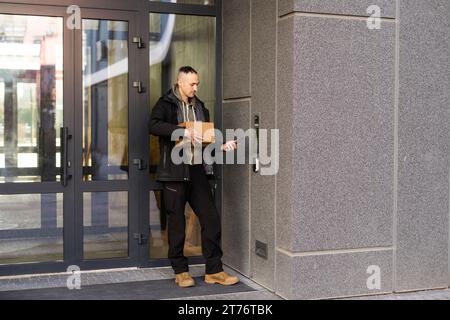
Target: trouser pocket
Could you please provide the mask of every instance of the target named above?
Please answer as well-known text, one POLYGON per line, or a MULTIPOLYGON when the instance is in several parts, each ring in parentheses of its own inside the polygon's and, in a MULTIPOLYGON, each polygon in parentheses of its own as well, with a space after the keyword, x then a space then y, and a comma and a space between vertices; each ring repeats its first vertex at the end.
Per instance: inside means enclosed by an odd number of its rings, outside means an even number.
POLYGON ((184 211, 182 207, 183 205, 183 190, 182 186, 178 183, 165 183, 164 188, 164 202, 167 213, 170 214, 175 213, 175 215, 179 211, 184 211))

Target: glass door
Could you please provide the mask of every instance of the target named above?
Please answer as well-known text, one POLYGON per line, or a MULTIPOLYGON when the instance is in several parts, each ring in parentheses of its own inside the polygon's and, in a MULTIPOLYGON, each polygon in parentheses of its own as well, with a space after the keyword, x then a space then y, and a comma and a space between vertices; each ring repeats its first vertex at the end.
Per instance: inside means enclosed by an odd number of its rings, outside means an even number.
POLYGON ((73 207, 73 184, 64 184, 61 164, 62 158, 72 154, 65 146, 61 134, 61 127, 71 127, 71 109, 73 98, 70 78, 72 55, 70 51, 73 34, 64 27, 64 10, 50 7, 19 6, 0 4, 0 275, 10 269, 19 270, 28 264, 60 264, 67 260, 73 250, 72 232, 70 226, 73 217, 69 208, 73 207))
MULTIPOLYGON (((64 271, 72 264, 84 269, 168 265, 165 211, 161 201, 160 186, 155 178, 158 155, 157 139, 148 136, 148 118, 155 101, 175 83, 176 71, 181 65, 190 65, 199 71, 202 84, 198 94, 208 108, 217 128, 221 129, 220 35, 220 1, 149 1, 137 7, 125 4, 118 10, 88 9, 81 7, 79 28, 68 28, 67 21, 72 18, 64 5, 50 6, 0 3, 0 275, 26 273, 64 271)), ((201 255, 199 224, 194 212, 187 206, 187 256, 197 257, 201 255)), ((220 212, 220 172, 211 177, 212 192, 217 194, 217 204, 220 212)), ((92 7, 114 5, 92 1, 92 7)))
POLYGON ((133 266, 138 264, 139 246, 143 244, 138 223, 139 213, 138 186, 136 182, 140 175, 146 177, 145 164, 136 156, 131 159, 130 154, 139 155, 134 149, 140 135, 145 137, 145 132, 136 132, 132 121, 138 94, 143 94, 132 84, 139 81, 135 69, 136 53, 139 49, 133 41, 135 14, 124 12, 113 12, 83 9, 82 14, 81 29, 76 34, 75 43, 77 48, 75 84, 75 134, 74 138, 75 154, 75 162, 74 175, 78 182, 75 187, 76 239, 77 244, 76 255, 83 265, 114 266, 113 260, 120 265, 133 266))
POLYGON ((146 193, 149 187, 142 187, 142 181, 148 182, 148 167, 144 160, 147 154, 140 145, 147 145, 148 134, 139 111, 148 112, 145 103, 139 109, 139 96, 143 94, 137 71, 138 45, 132 40, 136 37, 137 13, 125 11, 81 9, 80 28, 68 28, 66 7, 56 7, 0 4, 0 275, 6 274, 63 271, 70 265, 77 265, 82 270, 87 269, 138 266, 141 247, 146 247, 145 235, 139 222, 142 198, 141 193, 146 193))

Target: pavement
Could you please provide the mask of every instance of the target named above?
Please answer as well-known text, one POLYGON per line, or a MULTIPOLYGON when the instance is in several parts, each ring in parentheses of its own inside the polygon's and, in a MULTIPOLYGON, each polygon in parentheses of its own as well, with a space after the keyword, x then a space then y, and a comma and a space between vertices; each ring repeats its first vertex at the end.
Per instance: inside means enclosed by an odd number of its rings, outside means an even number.
MULTIPOLYGON (((80 287, 83 288, 93 286, 108 284, 135 283, 140 283, 148 281, 156 281, 170 279, 174 279, 174 275, 171 268, 162 268, 142 269, 132 268, 130 269, 119 269, 107 270, 85 271, 80 271, 80 287)), ((281 300, 283 299, 273 293, 230 268, 224 267, 225 271, 232 275, 236 275, 240 278, 240 282, 248 287, 248 290, 242 292, 242 288, 237 292, 230 292, 229 286, 222 291, 229 293, 217 294, 221 289, 216 287, 212 290, 206 290, 215 294, 201 295, 197 293, 205 292, 204 287, 199 290, 185 290, 173 285, 174 297, 166 300, 281 300), (186 292, 186 295, 180 297, 180 292, 186 292)), ((27 275, 0 277, 0 301, 3 296, 9 297, 11 292, 27 290, 34 290, 35 295, 30 299, 45 299, 49 288, 67 288, 68 277, 71 275, 67 273, 58 273, 54 274, 27 275), (41 289, 42 295, 35 289, 41 289)), ((204 276, 204 265, 190 266, 190 273, 194 278, 204 276)), ((103 298, 101 291, 98 295, 99 300, 107 298, 111 293, 105 292, 103 298)), ((129 295, 124 295, 124 299, 131 299, 129 295)), ((118 299, 122 299, 119 294, 118 299)), ((71 283, 75 285, 76 281, 71 283)), ((143 298, 141 296, 135 298, 143 298)), ((165 296, 168 295, 166 291, 165 296)))
MULTIPOLYGON (((80 276, 80 285, 83 287, 108 284, 121 284, 137 282, 154 281, 170 279, 174 278, 173 272, 171 268, 164 267, 164 268, 140 269, 135 268, 127 269, 100 270, 92 271, 81 271, 80 276)), ((283 300, 283 298, 244 276, 231 268, 225 267, 225 271, 230 274, 239 276, 241 282, 247 286, 244 292, 232 292, 217 294, 218 290, 210 290, 214 294, 200 295, 198 293, 206 291, 202 290, 196 291, 194 290, 187 291, 188 295, 180 297, 180 290, 184 290, 174 285, 172 290, 177 290, 173 297, 166 300, 279 300, 283 300)), ((51 288, 67 288, 68 273, 57 273, 55 274, 25 275, 0 277, 0 300, 2 300, 2 295, 7 296, 6 292, 15 292, 23 290, 35 290, 36 296, 32 298, 40 299, 38 289, 43 289, 42 292, 46 289, 51 288)), ((404 293, 400 293, 339 299, 336 300, 450 300, 450 289, 441 289, 404 293)), ((190 272, 193 277, 202 277, 204 273, 204 266, 200 265, 190 266, 190 272)), ((102 299, 101 291, 97 299, 102 299)))
POLYGON ((411 292, 396 293, 381 295, 358 297, 343 299, 341 300, 450 300, 450 289, 437 289, 435 290, 430 290, 411 292))

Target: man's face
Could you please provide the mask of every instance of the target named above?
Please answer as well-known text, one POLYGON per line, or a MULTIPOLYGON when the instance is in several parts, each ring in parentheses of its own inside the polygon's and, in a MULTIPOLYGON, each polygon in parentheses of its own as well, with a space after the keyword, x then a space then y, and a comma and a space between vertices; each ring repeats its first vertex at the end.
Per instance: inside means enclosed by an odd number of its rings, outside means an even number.
POLYGON ((199 79, 198 75, 194 73, 184 74, 185 73, 180 73, 179 75, 178 84, 180 92, 185 96, 189 98, 193 98, 195 96, 199 86, 199 79))

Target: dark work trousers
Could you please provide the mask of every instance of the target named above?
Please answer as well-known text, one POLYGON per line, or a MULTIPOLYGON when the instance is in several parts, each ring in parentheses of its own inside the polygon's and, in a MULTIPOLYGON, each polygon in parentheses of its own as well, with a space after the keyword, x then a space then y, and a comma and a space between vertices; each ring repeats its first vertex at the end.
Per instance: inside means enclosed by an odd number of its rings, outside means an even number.
POLYGON ((222 263, 221 259, 223 254, 220 246, 221 236, 221 220, 215 205, 211 189, 206 176, 203 165, 195 165, 189 167, 190 173, 190 181, 186 182, 164 182, 164 201, 168 217, 168 229, 169 251, 168 256, 176 275, 177 274, 189 271, 188 261, 183 252, 185 240, 185 231, 186 227, 185 208, 186 202, 188 202, 198 218, 201 226, 201 239, 203 255, 206 261, 206 274, 213 274, 223 271, 222 263))

